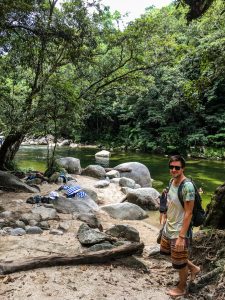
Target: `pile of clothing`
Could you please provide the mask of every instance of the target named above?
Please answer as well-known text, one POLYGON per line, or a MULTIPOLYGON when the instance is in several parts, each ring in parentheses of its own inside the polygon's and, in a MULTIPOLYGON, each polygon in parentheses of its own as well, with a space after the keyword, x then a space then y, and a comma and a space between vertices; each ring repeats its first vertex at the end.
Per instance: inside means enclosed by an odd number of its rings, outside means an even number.
POLYGON ((78 198, 83 198, 88 195, 82 190, 83 189, 79 186, 69 186, 65 185, 61 186, 58 190, 59 191, 63 191, 61 190, 65 191, 65 194, 67 198, 72 198, 76 196, 80 197, 78 198))

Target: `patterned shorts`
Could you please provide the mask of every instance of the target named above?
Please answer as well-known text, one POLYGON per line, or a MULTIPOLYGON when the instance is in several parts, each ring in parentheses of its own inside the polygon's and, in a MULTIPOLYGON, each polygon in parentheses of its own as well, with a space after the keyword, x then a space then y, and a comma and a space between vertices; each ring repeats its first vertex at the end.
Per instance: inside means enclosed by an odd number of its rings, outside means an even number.
POLYGON ((163 235, 161 239, 160 249, 160 253, 164 255, 169 255, 171 256, 172 264, 175 269, 180 269, 184 268, 187 264, 188 258, 188 254, 189 240, 187 237, 185 240, 185 245, 184 250, 180 251, 176 251, 175 246, 176 240, 178 239, 169 239, 163 235))

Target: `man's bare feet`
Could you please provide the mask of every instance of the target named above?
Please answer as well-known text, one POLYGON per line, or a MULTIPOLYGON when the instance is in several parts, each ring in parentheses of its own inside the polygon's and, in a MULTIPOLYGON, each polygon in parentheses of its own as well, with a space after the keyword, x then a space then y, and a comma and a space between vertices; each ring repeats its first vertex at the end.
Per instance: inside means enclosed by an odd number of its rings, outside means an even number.
POLYGON ((193 281, 195 280, 196 276, 200 273, 201 269, 201 268, 196 266, 196 267, 191 269, 191 276, 190 280, 193 281))
POLYGON ((165 293, 169 295, 172 297, 176 297, 184 295, 186 295, 187 292, 186 289, 183 289, 183 290, 177 287, 175 288, 174 288, 170 290, 169 290, 165 293))

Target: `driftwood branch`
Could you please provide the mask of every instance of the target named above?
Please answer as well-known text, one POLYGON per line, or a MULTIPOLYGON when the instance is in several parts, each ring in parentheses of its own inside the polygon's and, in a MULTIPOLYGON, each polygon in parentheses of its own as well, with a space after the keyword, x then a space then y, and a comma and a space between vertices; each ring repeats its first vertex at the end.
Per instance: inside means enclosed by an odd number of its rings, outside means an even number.
POLYGON ((121 246, 108 250, 104 250, 93 252, 80 254, 73 256, 44 256, 31 258, 24 261, 8 262, 10 263, 4 262, 0 263, 0 274, 8 274, 16 272, 29 270, 39 268, 68 265, 93 264, 104 263, 116 259, 132 255, 136 253, 142 253, 144 247, 144 243, 132 243, 121 246))

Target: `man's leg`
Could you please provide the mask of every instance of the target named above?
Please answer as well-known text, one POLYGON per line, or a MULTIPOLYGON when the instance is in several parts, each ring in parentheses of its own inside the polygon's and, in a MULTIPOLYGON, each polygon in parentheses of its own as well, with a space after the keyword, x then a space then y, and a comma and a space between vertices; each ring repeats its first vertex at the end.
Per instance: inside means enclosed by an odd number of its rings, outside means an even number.
POLYGON ((177 251, 176 246, 175 248, 176 240, 177 239, 172 239, 171 242, 171 257, 173 266, 179 273, 179 281, 178 286, 174 288, 169 290, 167 293, 171 296, 179 296, 184 295, 186 294, 186 290, 188 274, 188 245, 187 241, 186 241, 184 249, 181 251, 177 251))
POLYGON ((188 266, 186 266, 181 269, 179 269, 179 282, 178 286, 174 288, 169 290, 167 293, 168 295, 173 296, 179 296, 184 295, 186 294, 186 290, 188 274, 188 266))
POLYGON ((191 276, 191 281, 194 281, 196 277, 197 274, 201 271, 200 267, 199 267, 195 265, 189 260, 188 261, 188 269, 190 270, 191 276))

